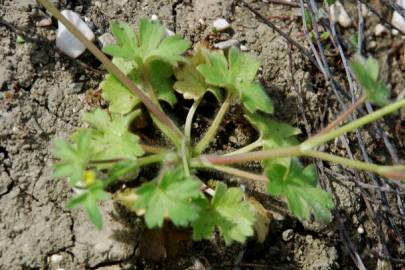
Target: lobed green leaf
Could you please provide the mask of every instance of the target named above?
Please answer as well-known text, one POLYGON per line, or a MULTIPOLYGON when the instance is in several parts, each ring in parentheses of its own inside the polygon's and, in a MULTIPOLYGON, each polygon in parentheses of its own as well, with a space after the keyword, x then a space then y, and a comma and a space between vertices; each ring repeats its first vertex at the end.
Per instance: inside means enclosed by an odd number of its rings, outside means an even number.
POLYGON ((365 95, 368 100, 373 103, 382 106, 386 105, 390 94, 388 90, 385 86, 383 82, 378 81, 378 73, 379 67, 378 62, 374 59, 370 57, 366 59, 361 56, 357 55, 354 60, 350 64, 351 68, 355 76, 365 91, 365 95))
POLYGON ((199 217, 192 223, 193 231, 193 237, 196 241, 210 237, 216 227, 223 236, 226 243, 228 244, 232 243, 232 241, 245 242, 246 238, 253 235, 254 232, 253 227, 255 220, 255 213, 248 202, 243 200, 243 193, 240 188, 229 188, 223 183, 219 182, 216 187, 215 194, 210 203, 205 200, 198 200, 199 203, 203 209, 199 217))
POLYGON ((135 209, 144 209, 145 222, 149 228, 161 227, 165 218, 169 218, 176 226, 186 226, 192 221, 198 218, 200 210, 200 207, 191 200, 202 196, 200 189, 201 187, 201 183, 191 177, 185 176, 183 171, 179 169, 171 171, 167 171, 163 174, 162 178, 155 181, 146 183, 135 190, 137 197, 134 205, 135 209))

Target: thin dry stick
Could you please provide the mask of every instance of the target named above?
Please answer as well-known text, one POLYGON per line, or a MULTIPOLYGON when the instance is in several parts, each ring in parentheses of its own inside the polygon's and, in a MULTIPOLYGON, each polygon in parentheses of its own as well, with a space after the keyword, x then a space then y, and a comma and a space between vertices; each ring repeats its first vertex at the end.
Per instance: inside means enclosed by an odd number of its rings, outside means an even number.
POLYGON ((129 89, 137 96, 138 96, 145 106, 166 126, 174 131, 181 139, 182 135, 178 129, 167 115, 160 110, 143 91, 136 86, 124 73, 113 64, 107 56, 106 56, 89 40, 69 21, 60 13, 58 9, 54 6, 47 0, 37 0, 58 20, 78 39, 83 43, 90 52, 104 65, 107 70, 111 73, 129 89))

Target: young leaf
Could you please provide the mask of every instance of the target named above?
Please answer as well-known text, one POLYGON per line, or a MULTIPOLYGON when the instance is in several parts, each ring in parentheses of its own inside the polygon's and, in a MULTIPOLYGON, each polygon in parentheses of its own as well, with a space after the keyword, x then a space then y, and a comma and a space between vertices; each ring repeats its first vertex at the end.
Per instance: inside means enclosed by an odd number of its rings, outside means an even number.
POLYGON ((137 197, 134 205, 135 209, 145 209, 145 221, 148 227, 148 228, 161 227, 163 224, 164 218, 169 218, 176 226, 186 226, 192 221, 198 218, 200 209, 201 208, 190 199, 201 197, 201 193, 200 189, 201 183, 191 177, 185 176, 182 170, 178 169, 173 171, 166 171, 162 177, 162 178, 157 181, 145 183, 140 187, 135 190, 137 197))
POLYGON ((257 83, 249 83, 245 85, 241 84, 239 89, 243 89, 240 94, 240 97, 245 107, 250 113, 254 113, 258 110, 265 112, 270 114, 273 113, 273 104, 271 99, 267 95, 264 91, 261 85, 257 83))
MULTIPOLYGON (((289 125, 285 123, 275 121, 259 114, 248 114, 246 116, 250 123, 259 131, 260 137, 263 143, 263 149, 269 149, 279 147, 285 147, 295 145, 299 142, 295 137, 296 135, 300 134, 300 130, 289 125)), ((289 168, 291 160, 291 158, 287 157, 285 158, 280 158, 264 161, 265 166, 269 166, 267 165, 275 162, 279 164, 283 164, 287 168, 289 168)))
POLYGON ((253 82, 260 65, 259 61, 253 57, 241 52, 233 46, 229 51, 227 60, 222 51, 214 51, 208 54, 208 63, 199 65, 197 68, 204 77, 207 83, 225 88, 235 95, 239 96, 247 110, 251 112, 255 112, 258 110, 268 113, 273 113, 273 105, 271 100, 260 86, 253 82))
POLYGON ((243 201, 243 192, 238 188, 229 188, 223 183, 219 182, 216 187, 215 194, 210 203, 204 200, 198 200, 203 209, 198 219, 192 223, 193 231, 193 237, 195 240, 199 240, 210 237, 216 227, 223 236, 226 244, 230 244, 233 241, 243 242, 247 239, 245 238, 253 235, 253 225, 255 221, 255 214, 248 202, 243 201))
POLYGON ((121 22, 117 23, 115 22, 111 23, 111 28, 114 35, 118 42, 118 44, 107 46, 104 50, 105 53, 115 57, 119 57, 130 60, 134 60, 139 65, 146 64, 153 60, 158 59, 168 63, 173 66, 180 62, 186 61, 182 55, 189 47, 190 43, 177 35, 166 37, 165 34, 165 28, 157 22, 152 22, 147 19, 141 18, 139 26, 139 36, 136 35, 128 24, 121 22))
POLYGON ((135 111, 125 116, 113 115, 111 119, 108 113, 100 109, 96 109, 93 113, 87 113, 83 116, 84 121, 96 128, 92 134, 92 144, 95 154, 95 158, 99 160, 122 159, 135 159, 145 153, 139 144, 139 137, 128 131, 129 124, 134 118, 140 114, 140 111, 135 111))
POLYGON ((101 83, 100 87, 102 88, 102 96, 105 100, 109 102, 109 110, 114 113, 126 114, 133 110, 135 106, 140 103, 140 99, 128 89, 112 75, 107 75, 105 80, 101 83))
POLYGON ((183 95, 185 99, 192 99, 196 100, 201 98, 207 91, 209 91, 214 94, 218 101, 222 99, 218 88, 210 85, 206 83, 204 78, 197 69, 197 66, 206 63, 206 49, 201 46, 203 45, 197 44, 194 48, 194 54, 188 58, 189 61, 182 67, 175 70, 175 75, 177 80, 173 86, 175 90, 183 95))
POLYGON ((365 91, 366 98, 371 102, 378 105, 382 106, 387 104, 389 96, 390 95, 388 90, 385 86, 383 82, 378 81, 378 72, 379 68, 378 63, 375 59, 371 58, 366 59, 361 56, 357 55, 350 65, 353 72, 355 76, 365 91))
POLYGON ((126 59, 133 59, 139 56, 139 49, 137 46, 137 38, 134 32, 129 25, 123 22, 119 22, 111 21, 110 25, 112 32, 117 41, 117 44, 107 45, 103 50, 105 53, 115 57, 118 57, 126 59))
POLYGON ((73 185, 82 180, 83 175, 86 169, 87 164, 89 161, 92 154, 92 150, 90 144, 91 132, 88 130, 81 130, 73 139, 73 143, 71 144, 62 140, 55 141, 55 156, 61 161, 55 164, 53 177, 69 177, 69 182, 73 185))
POLYGON ((152 76, 151 75, 149 79, 152 86, 156 93, 158 99, 166 102, 172 106, 178 101, 173 91, 173 78, 172 80, 173 71, 171 67, 168 63, 159 60, 155 60, 150 62, 149 67, 149 72, 152 76))
POLYGON ((98 202, 102 200, 107 200, 110 198, 109 194, 102 189, 100 185, 96 185, 89 189, 83 194, 71 199, 67 204, 66 207, 71 209, 80 207, 81 205, 85 208, 86 212, 90 219, 93 223, 98 229, 102 229, 102 216, 98 207, 98 202))
POLYGON ((289 170, 282 164, 272 163, 266 168, 266 174, 269 179, 269 183, 268 190, 270 194, 277 196, 284 196, 287 200, 289 209, 291 213, 301 219, 308 219, 312 213, 317 221, 327 221, 331 219, 331 209, 333 206, 333 202, 330 194, 317 187, 316 173, 314 166, 308 166, 303 169, 298 160, 298 159, 293 158, 289 170))

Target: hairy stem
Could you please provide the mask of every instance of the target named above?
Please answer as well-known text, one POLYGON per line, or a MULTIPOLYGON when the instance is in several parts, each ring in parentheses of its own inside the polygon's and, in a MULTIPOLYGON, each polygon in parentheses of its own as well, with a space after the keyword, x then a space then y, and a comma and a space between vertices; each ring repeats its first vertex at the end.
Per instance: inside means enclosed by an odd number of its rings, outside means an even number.
POLYGON ((223 118, 229 107, 232 99, 234 97, 229 93, 228 93, 226 98, 223 103, 214 120, 208 130, 204 136, 195 147, 194 149, 194 153, 197 154, 201 154, 209 145, 209 144, 214 138, 217 133, 219 127, 221 122, 222 122, 223 118))
POLYGON ((187 144, 186 140, 183 140, 181 146, 181 155, 184 169, 186 176, 190 176, 189 163, 188 165, 189 157, 189 153, 187 147, 188 144, 187 144))
POLYGON ((153 153, 155 154, 163 152, 169 152, 169 149, 162 148, 157 146, 146 145, 144 144, 140 144, 141 148, 146 152, 149 153, 153 153))
POLYGON ((317 134, 313 137, 319 136, 323 134, 327 133, 344 121, 349 117, 351 113, 355 110, 361 105, 363 104, 366 99, 366 97, 364 96, 362 96, 345 111, 338 116, 335 120, 330 123, 323 129, 317 134))
POLYGON ((259 147, 263 146, 264 141, 260 138, 254 142, 251 143, 235 151, 225 154, 225 156, 228 156, 238 154, 246 153, 251 151, 259 147))
POLYGON ((191 140, 191 131, 192 121, 195 113, 202 99, 202 97, 201 97, 194 101, 187 115, 184 130, 186 139, 189 141, 191 140))
POLYGON ((255 181, 268 182, 268 180, 266 176, 258 174, 252 173, 239 169, 227 166, 214 165, 210 164, 199 163, 195 164, 194 163, 194 167, 202 169, 212 169, 228 174, 236 176, 242 178, 255 181))
POLYGON ((374 112, 347 124, 339 128, 318 136, 312 137, 307 140, 300 145, 301 150, 307 150, 318 146, 343 134, 351 131, 355 129, 363 126, 371 122, 373 122, 392 112, 397 110, 405 105, 405 99, 403 99, 398 101, 384 107, 374 112))
POLYGON ((140 89, 120 70, 113 64, 107 56, 106 56, 89 40, 71 23, 60 13, 56 7, 47 0, 38 0, 46 9, 72 33, 76 38, 80 40, 93 55, 102 63, 104 67, 129 89, 137 96, 138 96, 143 103, 156 117, 165 126, 172 130, 173 132, 178 134, 178 129, 168 116, 156 106, 146 94, 140 89))
POLYGON ((163 162, 163 161, 166 157, 167 154, 163 153, 159 153, 161 154, 155 154, 140 158, 137 161, 138 166, 140 167, 155 163, 163 162))
POLYGON ((293 146, 291 147, 283 147, 260 151, 230 155, 201 155, 199 158, 201 162, 206 163, 204 162, 211 163, 217 165, 233 164, 246 162, 253 161, 258 161, 275 158, 287 157, 291 157, 298 156, 302 154, 299 146, 293 146))

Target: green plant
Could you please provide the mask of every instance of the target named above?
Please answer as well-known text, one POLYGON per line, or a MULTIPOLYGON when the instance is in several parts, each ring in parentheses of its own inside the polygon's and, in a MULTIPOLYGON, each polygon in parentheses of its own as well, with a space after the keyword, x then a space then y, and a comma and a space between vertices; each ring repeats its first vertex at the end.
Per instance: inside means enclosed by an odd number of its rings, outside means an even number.
MULTIPOLYGON (((82 193, 68 202, 68 207, 84 206, 90 218, 99 229, 102 225, 102 218, 98 208, 98 201, 109 199, 113 184, 130 181, 133 188, 115 191, 112 197, 145 218, 146 225, 150 228, 161 227, 166 219, 178 226, 192 228, 194 240, 198 240, 210 237, 214 230, 218 230, 228 244, 233 241, 244 242, 246 238, 254 234, 255 222, 261 222, 259 210, 238 187, 229 187, 218 180, 213 191, 204 180, 196 176, 197 170, 215 170, 250 180, 266 183, 270 194, 285 198, 291 213, 301 219, 307 219, 313 216, 319 221, 330 221, 333 204, 332 197, 318 186, 315 166, 305 166, 298 160, 300 156, 312 157, 376 173, 386 177, 405 179, 405 166, 383 166, 348 159, 314 150, 319 146, 341 135, 378 119, 404 106, 405 99, 392 103, 373 113, 337 128, 335 126, 346 119, 348 112, 318 134, 301 143, 295 138, 301 131, 289 125, 277 121, 270 116, 274 110, 272 102, 255 78, 260 65, 257 59, 233 48, 226 53, 222 51, 211 51, 199 45, 187 56, 183 56, 191 44, 177 35, 166 38, 161 24, 141 19, 138 34, 133 33, 129 26, 122 22, 110 24, 118 43, 105 48, 116 67, 90 43, 74 30, 47 1, 39 0, 63 23, 99 58, 110 72, 102 83, 103 96, 109 103, 108 110, 95 109, 84 115, 83 119, 90 127, 78 129, 70 138, 69 142, 58 140, 55 144, 55 155, 59 160, 55 167, 55 177, 69 177, 69 183, 82 193), (233 101, 239 101, 245 110, 247 120, 258 130, 260 137, 254 142, 234 152, 220 155, 205 152, 215 137, 225 114, 233 101), (201 101, 208 91, 214 94, 221 106, 206 133, 195 144, 191 134, 193 117, 201 101), (149 113, 156 127, 172 142, 164 147, 145 145, 130 127, 141 115, 149 113), (166 102, 170 106, 176 106, 177 99, 173 89, 193 102, 182 128, 175 125, 164 112, 160 102, 166 102), (262 162, 263 174, 258 174, 242 170, 229 165, 250 161, 262 162), (140 183, 137 177, 142 168, 152 165, 160 167, 157 176, 144 183, 140 183)), ((365 94, 356 105, 366 100, 379 105, 387 101, 387 90, 378 83, 378 66, 375 61, 362 59, 352 62, 353 72, 365 89, 365 94)))

